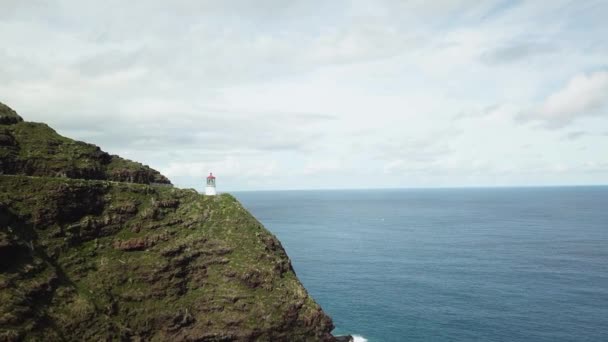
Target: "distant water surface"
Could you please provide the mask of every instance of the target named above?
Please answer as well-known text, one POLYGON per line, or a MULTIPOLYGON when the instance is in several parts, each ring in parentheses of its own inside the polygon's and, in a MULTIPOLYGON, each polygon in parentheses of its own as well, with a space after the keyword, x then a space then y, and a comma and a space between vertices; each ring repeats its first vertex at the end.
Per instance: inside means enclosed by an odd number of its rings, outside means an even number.
POLYGON ((361 335, 369 341, 608 341, 608 187, 555 187, 551 188, 519 188, 311 191, 242 192, 234 194, 256 217, 282 241, 300 279, 313 297, 335 321, 336 332, 361 335))

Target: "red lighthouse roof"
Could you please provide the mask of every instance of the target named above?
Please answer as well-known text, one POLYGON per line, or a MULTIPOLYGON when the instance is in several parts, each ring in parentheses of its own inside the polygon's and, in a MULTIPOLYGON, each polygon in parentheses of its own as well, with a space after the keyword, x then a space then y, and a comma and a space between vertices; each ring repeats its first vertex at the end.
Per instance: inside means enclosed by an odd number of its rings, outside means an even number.
POLYGON ((207 179, 214 179, 217 177, 213 176, 212 172, 210 172, 209 177, 208 175, 207 179))

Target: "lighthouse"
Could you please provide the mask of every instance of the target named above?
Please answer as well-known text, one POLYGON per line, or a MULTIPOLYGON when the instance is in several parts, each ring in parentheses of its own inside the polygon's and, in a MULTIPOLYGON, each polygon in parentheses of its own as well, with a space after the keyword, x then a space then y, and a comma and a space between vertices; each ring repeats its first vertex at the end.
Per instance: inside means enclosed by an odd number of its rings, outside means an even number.
POLYGON ((213 196, 217 194, 216 189, 216 177, 210 172, 209 176, 206 178, 206 182, 205 195, 213 196))

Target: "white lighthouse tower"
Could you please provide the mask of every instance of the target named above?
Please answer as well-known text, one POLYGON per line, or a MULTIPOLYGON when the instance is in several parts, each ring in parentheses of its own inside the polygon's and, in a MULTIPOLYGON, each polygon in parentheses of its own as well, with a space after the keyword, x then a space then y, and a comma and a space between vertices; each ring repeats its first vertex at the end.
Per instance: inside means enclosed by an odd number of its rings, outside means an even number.
POLYGON ((210 172, 209 176, 206 178, 206 182, 205 195, 213 196, 217 194, 216 189, 216 177, 210 172))

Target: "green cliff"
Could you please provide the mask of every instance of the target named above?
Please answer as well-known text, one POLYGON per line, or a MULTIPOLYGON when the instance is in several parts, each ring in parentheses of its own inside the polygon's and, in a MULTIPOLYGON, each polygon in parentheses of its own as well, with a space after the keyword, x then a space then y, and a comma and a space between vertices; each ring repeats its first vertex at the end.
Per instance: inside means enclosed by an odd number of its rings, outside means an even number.
POLYGON ((23 175, 105 180, 149 184, 161 183, 170 184, 169 180, 157 171, 139 163, 108 154, 95 145, 73 140, 60 135, 47 125, 42 123, 25 122, 17 113, 4 104, 0 103, 0 174, 18 174, 23 175))
POLYGON ((230 195, 202 196, 195 191, 157 185, 170 182, 163 176, 146 166, 109 155, 95 146, 61 137, 46 125, 26 122, 6 106, 0 105, 0 266, 0 341, 40 340, 49 341, 117 340, 232 341, 334 341, 332 321, 307 293, 297 278, 279 241, 270 233, 230 195))

